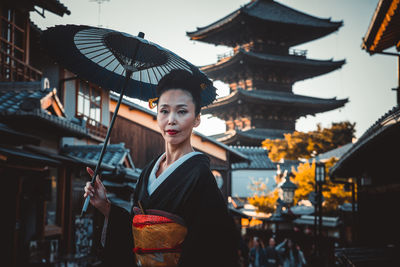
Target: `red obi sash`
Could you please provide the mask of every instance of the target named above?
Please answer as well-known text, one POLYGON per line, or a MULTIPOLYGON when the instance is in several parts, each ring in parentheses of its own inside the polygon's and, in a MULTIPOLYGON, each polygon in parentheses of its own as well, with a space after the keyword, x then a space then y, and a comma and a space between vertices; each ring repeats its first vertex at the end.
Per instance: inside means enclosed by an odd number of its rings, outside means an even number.
POLYGON ((158 210, 146 210, 146 214, 143 214, 139 208, 134 207, 134 211, 135 215, 132 222, 132 228, 135 246, 133 250, 136 256, 136 261, 139 266, 177 266, 180 256, 181 250, 181 246, 187 234, 187 229, 183 221, 180 217, 170 213, 158 210))

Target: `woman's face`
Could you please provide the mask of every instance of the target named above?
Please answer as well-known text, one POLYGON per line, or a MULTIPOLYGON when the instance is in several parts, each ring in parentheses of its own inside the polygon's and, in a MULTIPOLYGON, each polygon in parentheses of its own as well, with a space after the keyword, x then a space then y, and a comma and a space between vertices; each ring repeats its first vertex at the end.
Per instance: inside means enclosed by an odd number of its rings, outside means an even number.
POLYGON ((163 137, 166 142, 172 145, 179 145, 185 142, 189 142, 193 127, 197 127, 200 123, 200 115, 195 116, 195 106, 190 93, 180 89, 169 89, 160 96, 158 103, 157 121, 163 137))

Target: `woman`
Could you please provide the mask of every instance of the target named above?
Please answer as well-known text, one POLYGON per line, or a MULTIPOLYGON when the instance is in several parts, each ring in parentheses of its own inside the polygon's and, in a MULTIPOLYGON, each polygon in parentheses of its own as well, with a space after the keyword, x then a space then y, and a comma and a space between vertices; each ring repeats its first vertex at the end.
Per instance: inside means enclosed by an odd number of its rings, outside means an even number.
POLYGON ((282 258, 283 267, 301 267, 306 265, 306 261, 303 253, 300 248, 300 246, 296 244, 293 240, 289 238, 290 239, 286 239, 280 244, 276 247, 277 251, 281 252, 282 258))
POLYGON ((229 214, 223 197, 210 170, 208 157, 192 148, 190 139, 193 128, 200 124, 201 93, 202 85, 191 73, 181 70, 175 70, 163 77, 157 87, 158 100, 157 107, 157 122, 165 142, 165 153, 156 158, 143 169, 134 193, 134 204, 130 215, 123 209, 113 205, 107 200, 104 187, 97 177, 94 188, 87 182, 84 197, 91 195, 90 203, 105 215, 106 224, 104 250, 104 261, 107 265, 120 266, 135 266, 135 264, 145 266, 237 266, 238 235, 232 219, 229 214))

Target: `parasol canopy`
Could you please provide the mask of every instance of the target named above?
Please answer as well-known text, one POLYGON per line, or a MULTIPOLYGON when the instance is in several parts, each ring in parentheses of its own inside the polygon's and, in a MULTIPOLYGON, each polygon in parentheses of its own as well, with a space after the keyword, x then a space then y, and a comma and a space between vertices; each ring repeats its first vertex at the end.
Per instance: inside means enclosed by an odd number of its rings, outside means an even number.
POLYGON ((80 25, 59 25, 48 29, 42 33, 42 44, 53 59, 82 79, 89 81, 109 90, 120 94, 125 82, 127 83, 124 95, 146 101, 156 97, 156 85, 161 78, 172 70, 177 69, 187 70, 199 79, 205 85, 201 93, 201 106, 205 106, 213 102, 216 96, 216 89, 206 75, 195 66, 172 52, 156 44, 144 39, 144 34, 140 37, 109 29, 80 25), (127 82, 125 80, 127 72, 132 74, 127 82))

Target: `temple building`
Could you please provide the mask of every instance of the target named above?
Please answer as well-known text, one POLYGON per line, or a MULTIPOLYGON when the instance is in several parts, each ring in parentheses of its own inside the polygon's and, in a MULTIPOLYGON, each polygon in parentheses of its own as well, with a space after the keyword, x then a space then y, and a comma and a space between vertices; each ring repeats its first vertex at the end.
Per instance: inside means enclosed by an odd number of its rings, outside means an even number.
POLYGON ((211 105, 202 110, 202 114, 210 114, 224 120, 226 124, 226 132, 212 137, 228 145, 260 146, 261 142, 267 138, 273 139, 282 138, 284 133, 292 133, 295 129, 296 120, 303 116, 311 115, 336 109, 344 106, 348 99, 325 99, 294 94, 292 88, 295 82, 319 76, 341 68, 345 61, 322 60, 308 59, 305 51, 292 49, 292 47, 320 38, 338 30, 342 25, 341 21, 337 22, 308 15, 281 4, 272 0, 254 0, 224 17, 209 25, 187 33, 191 40, 232 47, 233 51, 218 57, 218 62, 214 64, 203 66, 202 69, 210 78, 230 84, 230 95, 220 98, 211 105))

